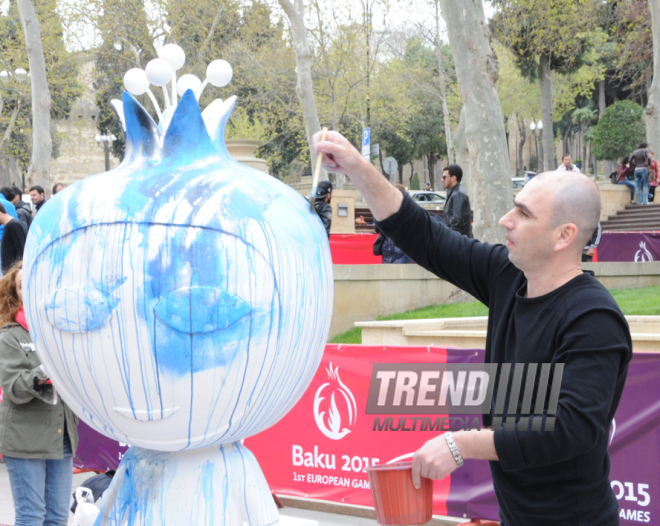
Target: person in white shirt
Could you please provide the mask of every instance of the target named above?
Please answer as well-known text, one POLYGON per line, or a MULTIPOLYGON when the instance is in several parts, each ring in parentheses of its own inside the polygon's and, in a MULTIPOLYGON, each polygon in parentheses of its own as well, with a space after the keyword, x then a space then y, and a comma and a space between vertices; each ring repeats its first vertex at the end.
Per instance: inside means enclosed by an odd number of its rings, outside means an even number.
POLYGON ((557 169, 557 171, 570 171, 580 173, 580 169, 576 165, 572 163, 571 154, 564 154, 562 159, 562 163, 557 169))

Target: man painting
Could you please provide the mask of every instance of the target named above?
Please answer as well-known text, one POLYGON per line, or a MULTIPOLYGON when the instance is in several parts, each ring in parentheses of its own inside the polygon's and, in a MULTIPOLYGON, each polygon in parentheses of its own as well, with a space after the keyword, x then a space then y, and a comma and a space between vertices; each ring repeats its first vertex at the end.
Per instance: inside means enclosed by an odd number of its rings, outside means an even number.
POLYGON ((530 430, 534 420, 545 416, 522 419, 520 405, 501 421, 493 419, 493 412, 484 415, 484 425, 490 429, 446 433, 426 442, 415 454, 413 464, 413 483, 419 487, 420 476, 441 479, 461 466, 464 459, 489 460, 503 526, 562 526, 582 524, 608 526, 619 525, 618 503, 609 483, 609 458, 607 449, 610 426, 622 393, 632 353, 632 344, 627 322, 611 295, 593 276, 581 270, 581 253, 597 226, 601 200, 595 183, 582 174, 556 172, 537 175, 515 197, 513 209, 499 220, 506 233, 506 246, 486 244, 459 234, 432 219, 407 196, 401 194, 338 132, 328 132, 325 142, 316 133, 313 147, 322 154, 326 170, 348 174, 368 203, 381 230, 418 264, 472 294, 490 308, 485 362, 529 369, 530 364, 563 364, 564 370, 553 429, 530 430))

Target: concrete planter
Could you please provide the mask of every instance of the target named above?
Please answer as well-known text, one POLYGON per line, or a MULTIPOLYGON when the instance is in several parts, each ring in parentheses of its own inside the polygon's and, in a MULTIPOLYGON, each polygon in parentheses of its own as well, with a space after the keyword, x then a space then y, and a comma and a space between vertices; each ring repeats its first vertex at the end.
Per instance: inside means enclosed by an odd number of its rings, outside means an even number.
POLYGON ((231 139, 225 141, 228 150, 231 156, 239 162, 246 165, 261 171, 268 173, 268 167, 266 161, 255 157, 255 150, 261 146, 261 141, 256 140, 238 139, 231 139))

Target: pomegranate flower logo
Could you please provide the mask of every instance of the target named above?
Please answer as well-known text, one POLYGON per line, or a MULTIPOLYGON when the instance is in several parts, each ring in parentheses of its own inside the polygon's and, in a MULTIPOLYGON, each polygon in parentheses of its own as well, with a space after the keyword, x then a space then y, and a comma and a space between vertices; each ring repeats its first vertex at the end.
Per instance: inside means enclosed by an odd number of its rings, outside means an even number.
POLYGON ((332 362, 329 369, 325 368, 328 373, 329 381, 320 386, 316 393, 314 401, 314 415, 316 423, 322 433, 327 437, 333 440, 339 440, 351 432, 347 427, 342 428, 342 413, 344 413, 349 426, 355 425, 357 413, 357 407, 355 399, 352 393, 340 379, 337 366, 333 371, 332 362), (327 402, 323 405, 327 411, 327 417, 325 410, 320 411, 322 402, 327 398, 322 396, 324 390, 329 387, 330 397, 329 408, 327 402), (339 410, 337 400, 339 398, 339 404, 342 408, 342 411, 339 410), (338 392, 341 396, 335 396, 338 392))
POLYGON ((645 242, 640 242, 640 249, 636 253, 634 257, 634 262, 653 262, 653 256, 647 248, 645 242))

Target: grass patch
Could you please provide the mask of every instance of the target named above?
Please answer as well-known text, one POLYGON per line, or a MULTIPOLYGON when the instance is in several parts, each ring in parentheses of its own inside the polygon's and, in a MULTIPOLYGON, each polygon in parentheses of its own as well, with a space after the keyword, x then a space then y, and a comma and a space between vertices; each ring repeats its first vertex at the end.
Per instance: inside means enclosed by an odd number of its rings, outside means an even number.
POLYGON ((649 287, 637 289, 610 289, 611 293, 625 315, 660 315, 660 287, 649 287))
MULTIPOLYGON (((486 316, 488 313, 488 308, 480 302, 471 302, 469 303, 459 303, 444 305, 435 305, 395 314, 377 317, 375 321, 403 320, 418 319, 448 318, 461 317, 486 316)), ((353 327, 353 328, 332 338, 329 343, 354 344, 362 344, 362 327, 353 327)))
MULTIPOLYGON (((458 303, 446 305, 435 305, 395 314, 377 317, 375 321, 445 318, 483 316, 488 314, 488 308, 480 302, 472 302, 468 303, 458 303)), ((612 295, 625 315, 660 315, 660 287, 649 287, 637 289, 609 289, 612 295)), ((353 328, 332 338, 329 343, 356 344, 362 344, 362 331, 360 327, 353 328)))
POLYGON ((331 339, 328 343, 337 344, 362 344, 362 327, 354 327, 349 330, 343 333, 337 335, 331 339))

